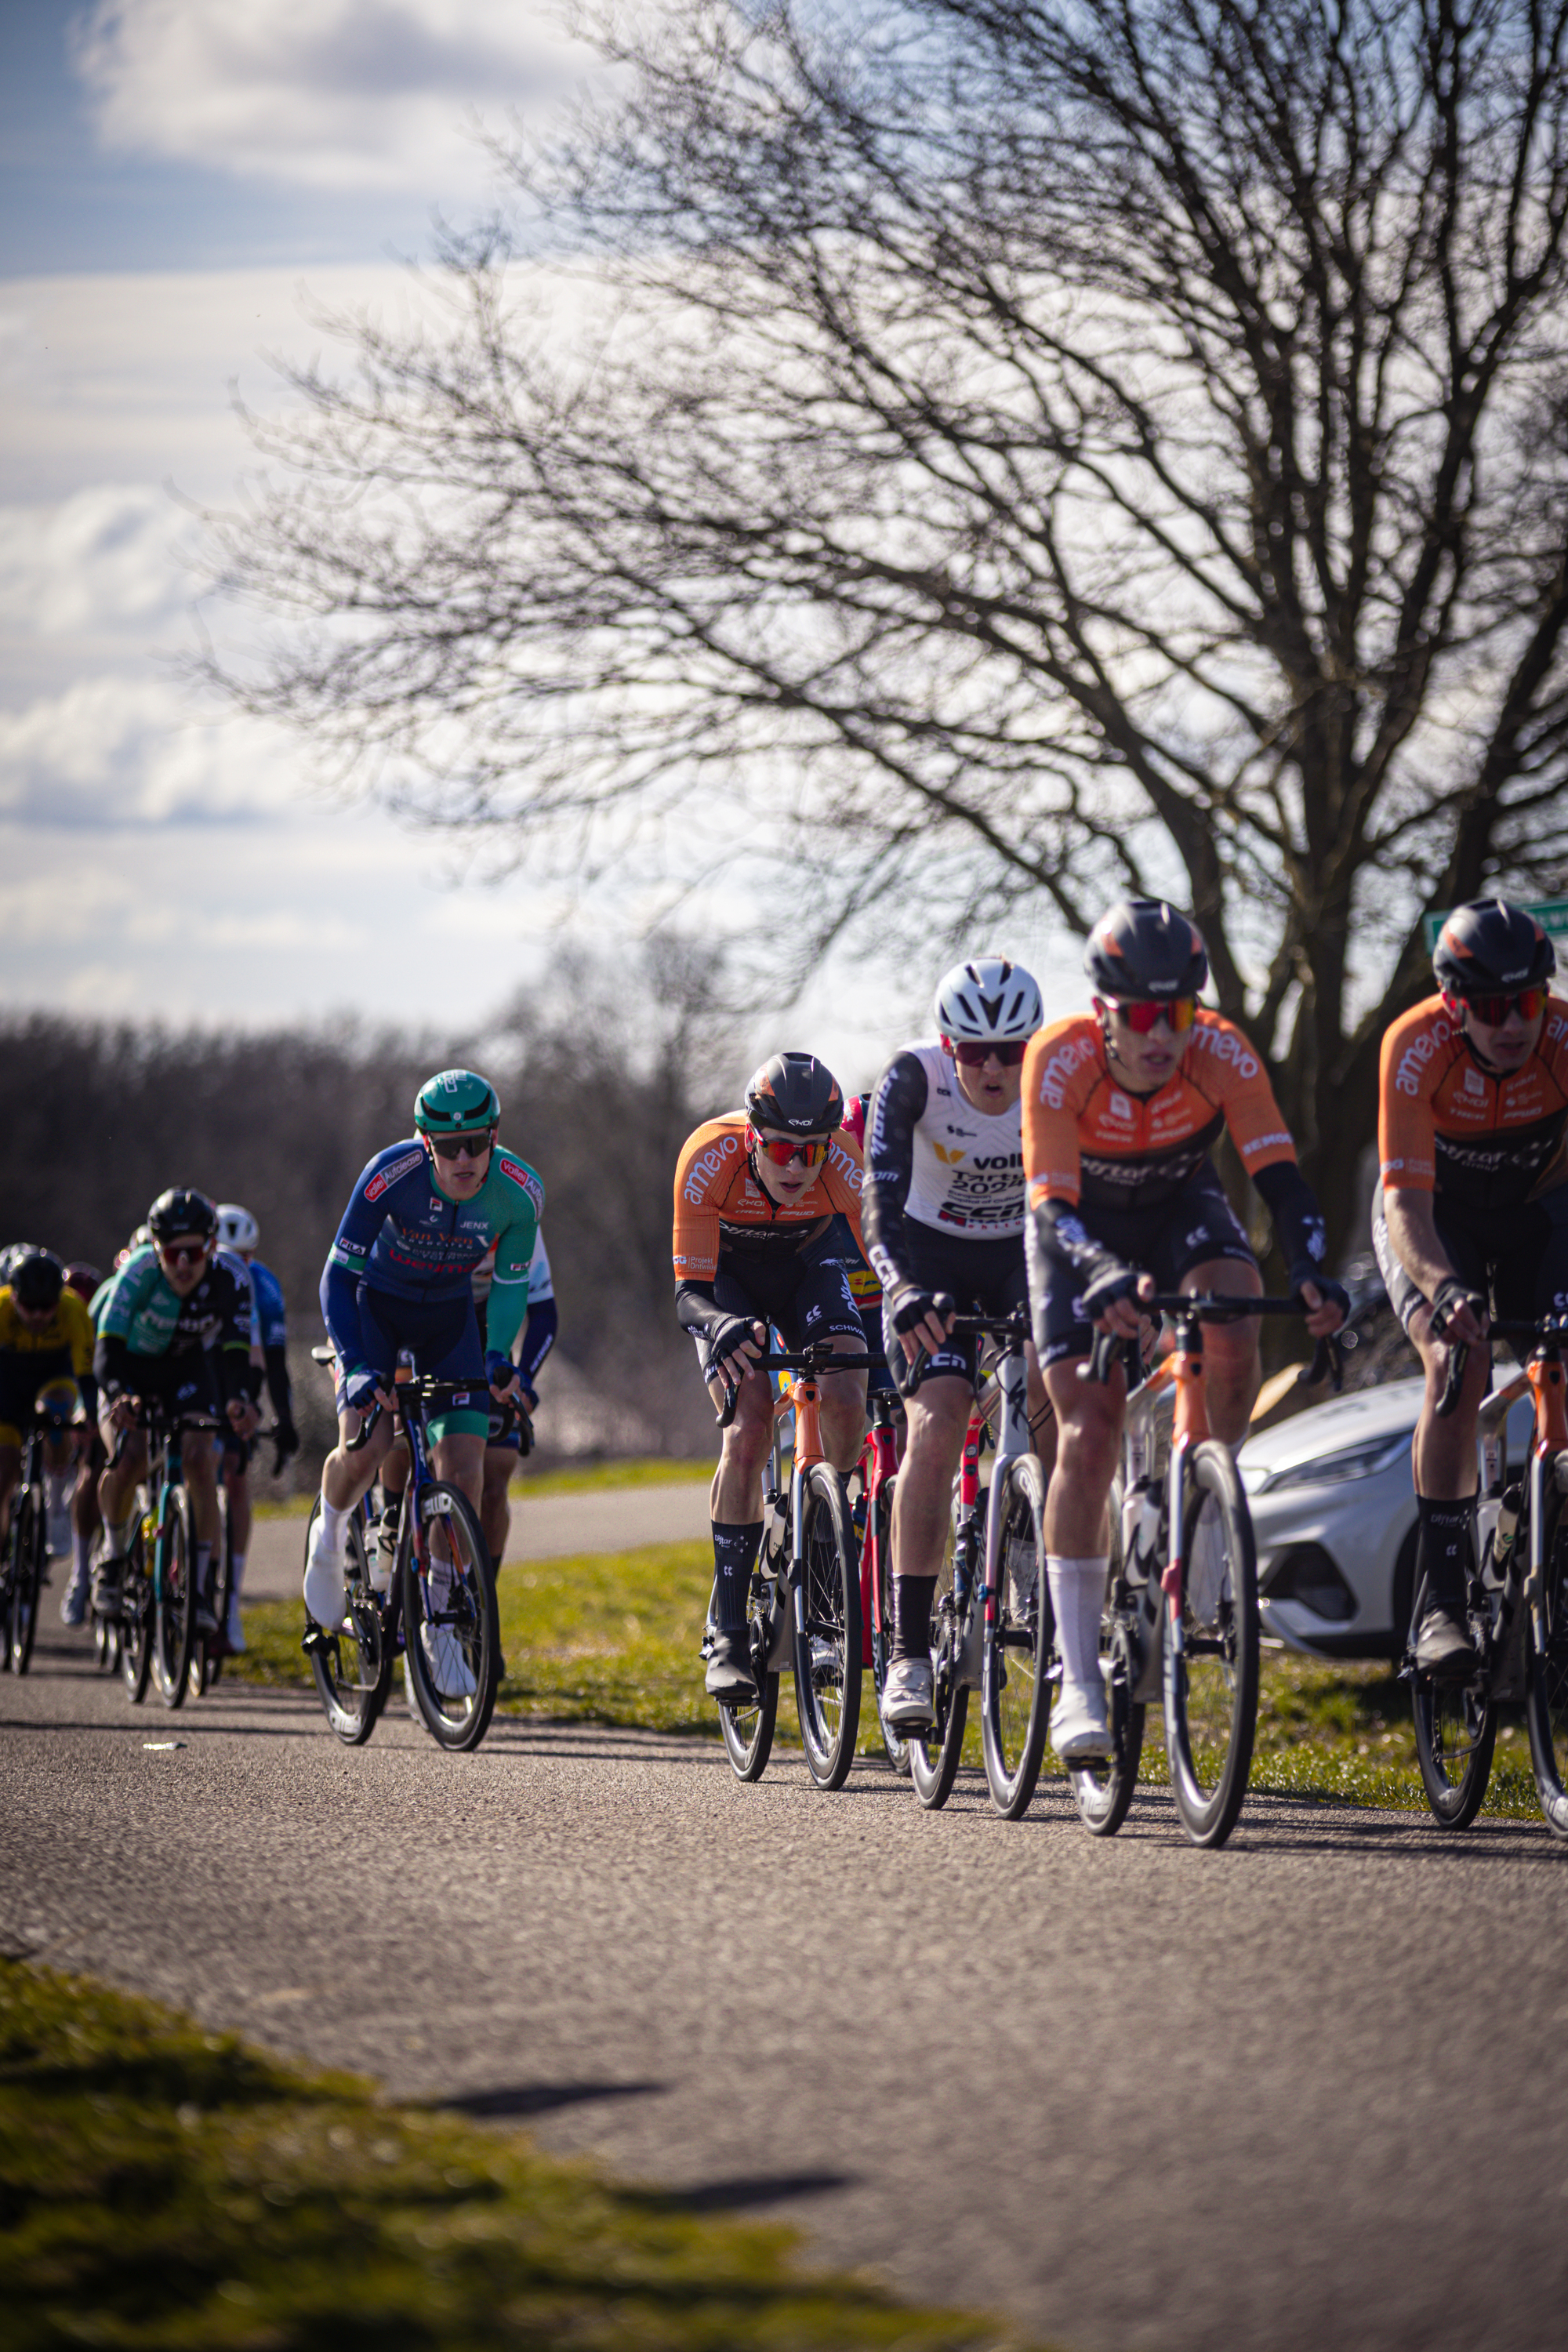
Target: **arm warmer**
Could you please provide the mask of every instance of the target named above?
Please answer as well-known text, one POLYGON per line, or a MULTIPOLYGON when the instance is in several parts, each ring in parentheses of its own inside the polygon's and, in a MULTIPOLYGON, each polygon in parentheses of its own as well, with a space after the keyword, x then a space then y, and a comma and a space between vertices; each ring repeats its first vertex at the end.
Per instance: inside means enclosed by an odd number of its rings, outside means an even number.
POLYGON ((559 1318, 557 1302, 552 1297, 531 1303, 517 1359, 519 1371, 525 1385, 531 1390, 536 1386, 536 1376, 557 1335, 559 1318))
POLYGON ((1258 1171, 1252 1180, 1270 1213, 1293 1284, 1322 1268, 1326 1250, 1325 1226, 1316 1197, 1294 1160, 1277 1161, 1258 1171))
POLYGON ((292 1422, 291 1390, 285 1347, 281 1344, 265 1348, 266 1381, 276 1415, 280 1422, 292 1422))
POLYGON ((908 1280, 905 1261, 905 1211, 912 1176, 914 1130, 926 1108, 928 1097, 927 1076, 917 1055, 905 1052, 894 1057, 877 1085, 869 1110, 862 1206, 862 1227, 868 1262, 888 1294, 908 1280))
POLYGON ((129 1351, 125 1339, 121 1335, 105 1331, 100 1334, 95 1344, 93 1370, 104 1401, 112 1402, 124 1389, 129 1351))
POLYGON ((693 1334, 707 1334, 731 1318, 731 1310, 718 1308, 715 1300, 715 1280, 710 1277, 706 1280, 682 1280, 676 1285, 675 1298, 677 1318, 682 1328, 693 1334))

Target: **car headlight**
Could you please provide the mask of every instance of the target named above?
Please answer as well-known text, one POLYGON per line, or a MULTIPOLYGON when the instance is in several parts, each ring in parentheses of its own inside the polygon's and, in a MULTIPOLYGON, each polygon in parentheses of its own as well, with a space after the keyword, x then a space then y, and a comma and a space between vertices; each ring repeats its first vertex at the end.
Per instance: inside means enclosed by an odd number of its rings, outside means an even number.
POLYGON ((1374 1475, 1407 1456, 1414 1431, 1405 1431, 1391 1438, 1385 1436, 1341 1452, 1326 1454, 1268 1475, 1262 1479, 1256 1491, 1263 1494, 1292 1486, 1333 1485, 1374 1475))

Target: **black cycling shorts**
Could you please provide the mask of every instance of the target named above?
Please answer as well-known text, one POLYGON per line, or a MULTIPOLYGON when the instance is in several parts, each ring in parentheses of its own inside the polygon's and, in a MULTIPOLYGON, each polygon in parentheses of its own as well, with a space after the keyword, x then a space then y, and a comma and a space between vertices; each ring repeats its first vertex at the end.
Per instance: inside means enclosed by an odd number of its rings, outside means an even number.
MULTIPOLYGON (((773 1255, 721 1252, 714 1282, 714 1302, 723 1312, 760 1319, 776 1328, 789 1353, 824 1337, 852 1339, 858 1349, 863 1340, 862 1324, 846 1272, 830 1233, 795 1253, 773 1255)), ((693 1332, 705 1381, 710 1376, 710 1361, 707 1334, 693 1332)))
MULTIPOLYGON (((128 1354, 124 1364, 123 1393, 160 1403, 171 1419, 184 1413, 223 1417, 216 1366, 209 1349, 191 1349, 177 1353, 156 1356, 128 1354)), ((100 1400, 100 1417, 106 1414, 111 1400, 100 1400)))
MULTIPOLYGON (((1193 1267, 1212 1259, 1227 1259, 1256 1267, 1257 1262, 1240 1221, 1229 1203, 1216 1171, 1210 1166, 1196 1172, 1182 1189, 1155 1210, 1079 1210, 1075 1213, 1087 1234, 1127 1265, 1152 1276, 1159 1290, 1172 1294, 1193 1267)), ((1042 1369, 1058 1361, 1089 1357, 1096 1335, 1080 1305, 1088 1276, 1059 1246, 1047 1243, 1032 1218, 1026 1234, 1034 1337, 1042 1369)))
MULTIPOLYGON (((946 1234, 907 1216, 904 1223, 902 1271, 923 1288, 952 1297, 959 1312, 1005 1318, 1027 1300, 1027 1280, 1022 1236, 970 1238, 946 1234)), ((921 1378, 956 1376, 974 1383, 980 1359, 980 1342, 974 1335, 956 1336, 929 1358, 921 1378)), ((910 1370, 900 1337, 894 1331, 890 1304, 883 1299, 883 1334, 886 1357, 900 1393, 906 1393, 910 1370)))
POLYGON ((33 1351, 10 1349, 0 1352, 0 1444, 20 1448, 33 1422, 35 1402, 39 1389, 54 1378, 75 1377, 69 1346, 59 1349, 33 1351))
MULTIPOLYGON (((1552 1312, 1568 1312, 1568 1185, 1562 1185, 1536 1200, 1505 1209, 1462 1202, 1439 1192, 1434 1195, 1434 1219, 1438 1237, 1460 1282, 1489 1299, 1492 1314, 1503 1320, 1535 1320, 1552 1312)), ((1388 1232, 1382 1183, 1373 1194, 1372 1216, 1373 1249, 1392 1305, 1407 1332, 1414 1314, 1428 1302, 1395 1256, 1388 1232)))

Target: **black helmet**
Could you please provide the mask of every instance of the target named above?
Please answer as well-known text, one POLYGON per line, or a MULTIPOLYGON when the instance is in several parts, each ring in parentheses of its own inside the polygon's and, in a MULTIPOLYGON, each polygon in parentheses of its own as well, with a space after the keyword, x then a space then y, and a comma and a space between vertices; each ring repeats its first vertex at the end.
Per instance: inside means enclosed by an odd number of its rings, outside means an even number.
POLYGON ((52 1312, 58 1302, 64 1284, 64 1265, 51 1252, 35 1248, 16 1259, 10 1272, 10 1283, 16 1303, 29 1312, 52 1312))
POLYGON ((1556 968, 1554 946, 1538 921, 1527 910, 1499 898, 1475 900, 1453 911, 1444 923, 1434 953, 1434 973, 1441 991, 1463 1002, 1480 995, 1507 993, 1544 983, 1556 968))
POLYGON ((800 1136, 837 1129, 844 1118, 844 1097, 836 1078, 816 1056, 801 1052, 783 1052, 773 1056, 754 1074, 746 1089, 745 1108, 752 1125, 759 1129, 770 1129, 800 1136))
POLYGON ((216 1233, 216 1207, 208 1197, 190 1188, 171 1188, 161 1194, 150 1209, 147 1220, 148 1232, 153 1243, 162 1243, 179 1235, 198 1235, 208 1239, 216 1233))
POLYGON ((90 1299, 100 1286, 103 1278, 100 1270, 90 1263, 79 1261, 68 1263, 65 1268, 65 1281, 86 1301, 90 1299))
POLYGON ((1085 949, 1084 968, 1097 992, 1108 997, 1132 1000, 1167 1000, 1196 996, 1208 980, 1208 963, 1203 938, 1190 919, 1163 901, 1140 898, 1121 902, 1107 912, 1092 929, 1085 949))

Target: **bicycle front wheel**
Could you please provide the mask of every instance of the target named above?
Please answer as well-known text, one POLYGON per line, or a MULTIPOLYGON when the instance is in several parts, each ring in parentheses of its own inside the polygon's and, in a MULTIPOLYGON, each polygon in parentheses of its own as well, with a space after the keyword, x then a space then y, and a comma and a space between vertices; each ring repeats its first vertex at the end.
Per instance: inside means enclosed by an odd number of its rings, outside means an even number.
POLYGON ((1101 1628, 1100 1658, 1113 1750, 1109 1758, 1069 1767, 1069 1777, 1080 1818, 1093 1835, 1114 1835, 1125 1821, 1136 1786, 1145 1731, 1146 1710, 1143 1704, 1132 1702, 1133 1662, 1127 1625, 1114 1613, 1110 1613, 1101 1628))
POLYGON ((1002 1512, 997 1603, 985 1628, 983 1678, 983 1747, 987 1781, 994 1807, 1005 1820, 1020 1819, 1033 1798, 1043 1758, 1050 1702, 1054 1622, 1051 1613, 1043 1524, 1045 1484, 1041 1465, 1034 1454, 1025 1454, 1007 1465, 1004 1492, 991 1506, 1002 1512))
POLYGON ((121 1675, 131 1704, 141 1705, 145 1697, 150 1674, 152 1643, 153 1591, 146 1569, 144 1539, 139 1518, 121 1564, 121 1588, 118 1619, 121 1675))
POLYGON ((184 1487, 173 1486, 167 1492, 164 1525, 157 1545, 151 1633, 153 1681, 166 1708, 179 1708, 185 1699, 195 1636, 195 1602, 194 1542, 189 1498, 184 1487))
POLYGON ((795 1669, 796 1706, 808 1769, 818 1787, 829 1791, 842 1787, 853 1761, 861 1704, 862 1647, 858 1570, 842 1481, 829 1465, 818 1463, 803 1473, 801 1581, 795 1599, 795 1669))
POLYGON ((33 1651, 40 1591, 44 1571, 47 1528, 40 1488, 29 1482, 19 1489, 13 1507, 10 1570, 5 1634, 9 1668, 18 1675, 27 1673, 33 1651))
POLYGON ((869 1599, 872 1667, 880 1736, 888 1761, 894 1771, 907 1777, 910 1770, 910 1740, 890 1727, 882 1709, 882 1698, 891 1658, 894 1630, 893 1620, 891 1524, 895 1479, 888 1478, 869 1504, 867 1539, 868 1549, 874 1543, 875 1572, 865 1580, 869 1599))
POLYGON ((952 1526, 932 1599, 930 1642, 933 1685, 933 1725, 930 1736, 910 1738, 908 1744, 910 1778, 920 1801, 925 1810, 941 1810, 951 1794, 962 1758, 978 1633, 976 1612, 982 1608, 982 1577, 975 1553, 975 1524, 952 1526))
POLYGON ((1542 1561, 1542 1632, 1538 1638, 1533 1616, 1527 1621, 1527 1718, 1532 1766, 1540 1801, 1549 1827, 1558 1837, 1568 1838, 1568 1527, 1553 1481, 1548 1485, 1541 1549, 1542 1561))
POLYGON ((763 1556, 752 1574, 747 1601, 747 1628, 752 1661, 759 1695, 755 1700, 735 1706, 720 1706, 719 1716, 726 1754, 738 1779, 748 1783, 759 1780, 769 1760, 775 1731, 779 1690, 779 1672, 768 1671, 766 1662, 772 1648, 774 1597, 780 1591, 785 1565, 782 1551, 767 1552, 765 1538, 763 1556), (764 1577, 764 1564, 773 1571, 764 1577))
POLYGON ((420 1489, 418 1538, 409 1545, 404 1566, 403 1607, 410 1681, 421 1717, 437 1743, 452 1751, 470 1751, 481 1742, 493 1713, 499 1683, 500 1642, 498 1608, 488 1553, 476 1515, 465 1493, 447 1482, 431 1481, 420 1489))
POLYGON ((1255 1548, 1250 1518, 1233 1458, 1226 1446, 1209 1439, 1189 1449, 1184 1473, 1184 1597, 1179 1642, 1167 1619, 1164 1651, 1165 1735, 1173 1792, 1184 1830, 1194 1844, 1215 1849, 1227 1840, 1243 1808, 1253 1748, 1258 1696, 1259 1650, 1255 1548))
MULTIPOLYGON (((345 1745, 363 1745, 372 1734, 390 1684, 392 1646, 378 1596, 370 1585, 363 1520, 357 1509, 350 1515, 346 1528, 345 1579, 346 1603, 342 1623, 312 1639, 310 1654, 312 1675, 330 1727, 345 1745)), ((312 1507, 307 1535, 307 1549, 321 1507, 319 1495, 312 1507)))

